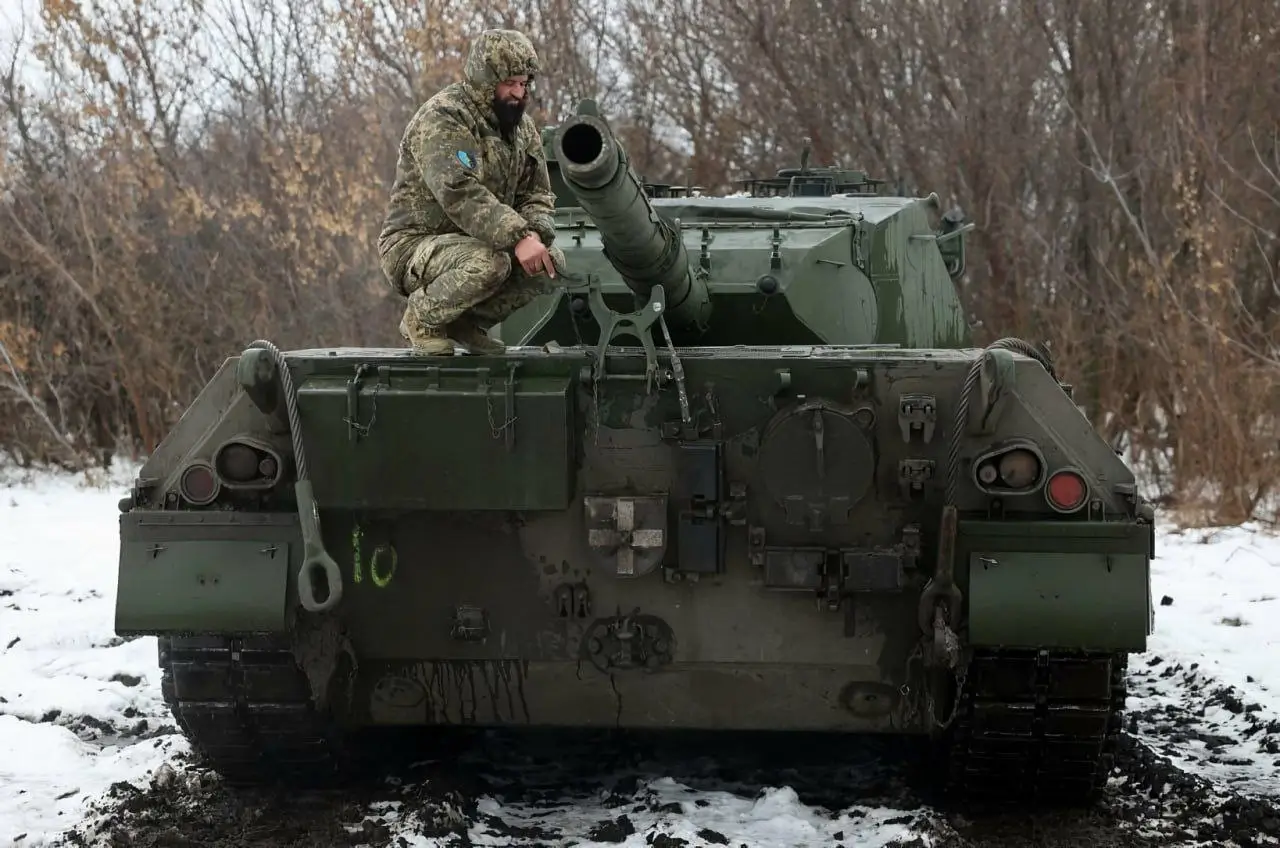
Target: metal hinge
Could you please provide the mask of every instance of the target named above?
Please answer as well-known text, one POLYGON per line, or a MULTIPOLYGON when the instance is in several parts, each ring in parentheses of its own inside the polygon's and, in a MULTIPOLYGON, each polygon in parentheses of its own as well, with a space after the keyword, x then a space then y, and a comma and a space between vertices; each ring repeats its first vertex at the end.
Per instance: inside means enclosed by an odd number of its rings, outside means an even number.
POLYGON ((904 442, 910 443, 913 432, 919 431, 925 444, 929 443, 933 436, 937 418, 937 404, 935 396, 920 394, 907 394, 900 397, 898 418, 904 442))

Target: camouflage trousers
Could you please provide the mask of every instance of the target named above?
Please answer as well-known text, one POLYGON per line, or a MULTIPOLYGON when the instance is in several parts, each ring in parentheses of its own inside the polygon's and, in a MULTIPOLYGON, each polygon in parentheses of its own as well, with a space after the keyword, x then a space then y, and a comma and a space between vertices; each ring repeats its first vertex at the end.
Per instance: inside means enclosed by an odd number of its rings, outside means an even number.
MULTIPOLYGON (((416 246, 408 262, 403 284, 408 297, 404 319, 406 324, 426 330, 442 330, 466 314, 483 330, 488 329, 551 288, 557 281, 543 275, 529 276, 509 253, 498 252, 471 236, 451 234, 425 239, 416 246)), ((565 257, 558 247, 548 249, 559 272, 565 268, 565 257)))

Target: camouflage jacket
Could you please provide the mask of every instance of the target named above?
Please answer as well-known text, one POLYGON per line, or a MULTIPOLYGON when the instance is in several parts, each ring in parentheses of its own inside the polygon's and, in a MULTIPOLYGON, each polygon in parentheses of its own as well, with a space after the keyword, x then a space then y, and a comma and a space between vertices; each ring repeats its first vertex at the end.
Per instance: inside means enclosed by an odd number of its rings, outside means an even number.
POLYGON ((424 237, 465 232, 500 251, 510 250, 524 235, 535 231, 547 246, 554 240, 553 209, 555 205, 539 130, 526 113, 509 142, 502 134, 491 104, 496 83, 515 74, 535 74, 538 61, 529 42, 517 32, 489 30, 477 38, 467 62, 465 80, 446 87, 423 104, 410 121, 400 143, 396 173, 378 246, 384 273, 397 289, 415 245, 424 237))

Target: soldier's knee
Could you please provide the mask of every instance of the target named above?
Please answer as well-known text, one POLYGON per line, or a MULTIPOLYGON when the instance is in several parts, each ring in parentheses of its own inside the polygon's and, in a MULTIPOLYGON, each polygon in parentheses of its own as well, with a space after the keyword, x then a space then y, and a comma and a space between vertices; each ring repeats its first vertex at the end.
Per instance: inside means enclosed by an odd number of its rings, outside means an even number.
POLYGON ((486 247, 479 247, 469 253, 459 264, 459 270, 482 287, 487 289, 498 286, 510 276, 512 269, 512 260, 510 256, 486 247))

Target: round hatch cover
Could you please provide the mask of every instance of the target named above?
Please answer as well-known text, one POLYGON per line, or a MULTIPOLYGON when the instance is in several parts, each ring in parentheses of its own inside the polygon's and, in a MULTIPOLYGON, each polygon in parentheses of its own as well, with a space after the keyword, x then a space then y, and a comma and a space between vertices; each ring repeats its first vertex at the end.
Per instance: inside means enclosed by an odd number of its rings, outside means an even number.
POLYGON ((809 401, 779 415, 766 429, 760 446, 759 467, 761 481, 771 496, 787 513, 788 523, 807 523, 814 527, 845 521, 849 510, 864 496, 872 481, 875 463, 874 450, 866 434, 852 418, 830 408, 823 401, 809 401))

